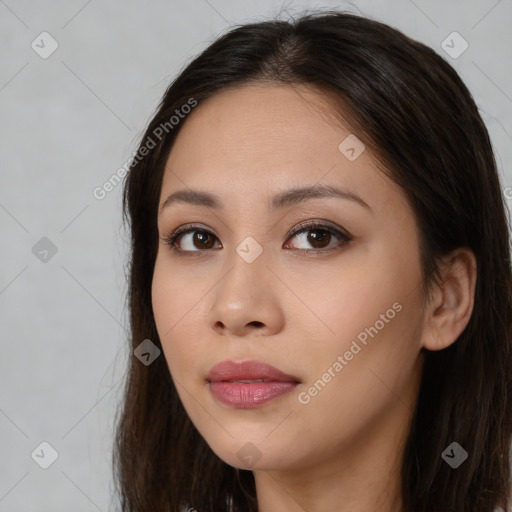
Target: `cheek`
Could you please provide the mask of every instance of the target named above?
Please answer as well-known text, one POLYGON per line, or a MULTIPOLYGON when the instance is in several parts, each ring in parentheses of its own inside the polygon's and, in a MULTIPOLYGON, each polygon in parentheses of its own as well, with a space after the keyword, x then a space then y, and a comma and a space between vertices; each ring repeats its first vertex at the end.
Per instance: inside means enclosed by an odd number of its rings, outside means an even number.
MULTIPOLYGON (((388 245, 383 244, 379 247, 374 246, 371 251, 360 251, 344 261, 344 265, 330 275, 324 286, 319 286, 308 295, 310 303, 317 305, 315 310, 325 326, 322 331, 326 333, 321 350, 303 345, 303 356, 312 362, 308 375, 311 380, 321 378, 321 373, 334 364, 341 355, 345 360, 342 373, 347 377, 350 373, 351 384, 358 385, 367 390, 376 382, 376 373, 391 385, 399 385, 413 368, 420 350, 424 309, 420 286, 421 272, 418 258, 398 252, 388 245)), ((314 337, 313 329, 309 334, 314 337)))
POLYGON ((414 387, 418 373, 418 355, 420 351, 421 318, 418 312, 418 296, 391 294, 385 298, 375 293, 371 299, 356 304, 346 301, 346 308, 335 327, 336 334, 330 337, 330 342, 315 349, 304 347, 301 358, 308 361, 307 385, 300 390, 304 393, 298 397, 300 404, 311 402, 302 409, 312 423, 311 430, 324 429, 326 437, 349 437, 367 424, 375 424, 379 416, 396 407, 413 407, 414 387), (327 417, 332 418, 328 422, 333 428, 325 426, 327 417), (349 413, 350 421, 345 418, 349 413))
POLYGON ((164 265, 160 261, 161 258, 157 257, 154 271, 151 291, 152 295, 152 305, 156 325, 162 344, 165 344, 168 332, 172 330, 172 328, 176 321, 177 314, 175 297, 171 292, 175 284, 171 273, 166 272, 164 265))
POLYGON ((194 365, 200 353, 200 300, 208 290, 204 285, 170 269, 164 260, 157 258, 152 283, 152 304, 155 322, 166 360, 172 376, 178 378, 194 365))
POLYGON ((305 279, 297 278, 298 287, 295 291, 299 296, 307 298, 307 303, 311 304, 313 312, 318 314, 315 321, 326 334, 331 333, 331 337, 346 340, 350 340, 366 329, 378 322, 379 330, 388 331, 391 324, 401 324, 404 316, 409 316, 411 311, 423 308, 419 297, 421 273, 418 255, 401 252, 396 245, 388 244, 384 238, 367 245, 362 244, 343 255, 338 264, 305 279), (324 325, 320 325, 319 319, 324 325))

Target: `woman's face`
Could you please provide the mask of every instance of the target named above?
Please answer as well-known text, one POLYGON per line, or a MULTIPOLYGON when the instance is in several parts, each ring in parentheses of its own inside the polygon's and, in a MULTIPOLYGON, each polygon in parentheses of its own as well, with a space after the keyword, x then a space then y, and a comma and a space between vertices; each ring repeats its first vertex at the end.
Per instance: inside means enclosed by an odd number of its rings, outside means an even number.
POLYGON ((328 113, 333 109, 319 93, 300 87, 253 85, 219 92, 195 108, 184 123, 169 156, 163 181, 158 222, 160 241, 152 286, 153 313, 167 363, 188 416, 215 453, 228 464, 241 468, 278 470, 308 468, 314 465, 354 464, 362 457, 383 460, 395 451, 407 428, 419 382, 424 315, 418 242, 415 219, 402 191, 377 168, 370 152, 328 113), (175 238, 175 250, 164 240, 186 224, 194 224, 190 231, 175 238), (235 364, 248 361, 262 362, 283 372, 278 375, 258 364, 251 368, 235 364), (236 363, 226 369, 210 373, 216 364, 227 361, 236 363), (207 194, 215 198, 192 196, 192 192, 207 194))

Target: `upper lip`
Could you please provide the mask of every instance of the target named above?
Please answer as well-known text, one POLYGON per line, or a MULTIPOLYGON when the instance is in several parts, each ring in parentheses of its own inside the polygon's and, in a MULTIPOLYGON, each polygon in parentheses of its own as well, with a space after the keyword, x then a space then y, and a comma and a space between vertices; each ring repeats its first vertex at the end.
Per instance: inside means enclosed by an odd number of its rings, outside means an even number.
POLYGON ((258 380, 262 379, 267 381, 290 382, 301 382, 298 378, 292 375, 287 374, 272 366, 262 362, 251 360, 234 362, 236 361, 227 360, 214 365, 206 377, 209 382, 213 382, 249 380, 258 380))

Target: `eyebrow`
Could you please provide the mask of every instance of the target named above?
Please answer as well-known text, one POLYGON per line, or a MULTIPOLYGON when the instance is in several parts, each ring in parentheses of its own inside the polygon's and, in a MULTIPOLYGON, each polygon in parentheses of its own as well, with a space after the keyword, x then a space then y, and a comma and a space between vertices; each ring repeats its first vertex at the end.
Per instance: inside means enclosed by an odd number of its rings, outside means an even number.
MULTIPOLYGON (((314 198, 333 197, 353 201, 370 210, 372 209, 365 201, 355 194, 345 189, 325 184, 317 184, 312 186, 295 188, 280 193, 273 197, 269 203, 269 210, 273 211, 289 207, 314 198)), ((224 206, 219 196, 214 194, 202 191, 189 189, 183 189, 175 192, 167 197, 160 207, 160 211, 173 204, 182 203, 222 210, 224 206)))

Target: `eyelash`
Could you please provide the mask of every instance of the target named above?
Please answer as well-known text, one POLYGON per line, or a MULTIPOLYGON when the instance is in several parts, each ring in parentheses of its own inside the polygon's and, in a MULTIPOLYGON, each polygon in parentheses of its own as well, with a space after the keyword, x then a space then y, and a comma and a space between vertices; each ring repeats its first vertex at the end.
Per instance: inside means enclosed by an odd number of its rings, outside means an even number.
MULTIPOLYGON (((314 253, 317 254, 319 253, 324 254, 338 249, 354 240, 351 236, 340 230, 329 225, 313 221, 300 224, 288 235, 287 240, 303 232, 318 230, 325 231, 339 238, 339 242, 327 248, 319 249, 295 249, 306 254, 314 253)), ((161 238, 163 242, 171 247, 171 249, 180 254, 187 255, 200 255, 213 249, 199 249, 192 251, 184 250, 179 248, 177 242, 179 236, 193 232, 203 232, 213 236, 218 239, 212 232, 198 225, 189 224, 177 229, 177 230, 169 236, 161 238)))

